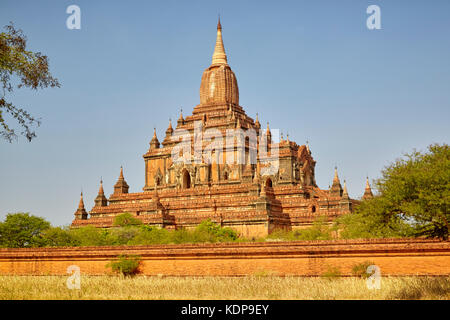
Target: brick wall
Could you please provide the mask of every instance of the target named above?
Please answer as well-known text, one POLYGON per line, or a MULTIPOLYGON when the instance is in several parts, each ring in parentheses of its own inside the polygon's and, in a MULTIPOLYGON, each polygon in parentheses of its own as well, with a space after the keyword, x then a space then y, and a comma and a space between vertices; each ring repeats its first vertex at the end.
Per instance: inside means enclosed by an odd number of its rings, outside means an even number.
POLYGON ((203 276, 236 276, 249 275, 261 272, 267 272, 283 275, 314 276, 323 274, 330 266, 338 267, 344 275, 350 275, 353 265, 370 260, 380 267, 382 275, 450 275, 450 242, 442 242, 431 240, 392 239, 382 239, 378 240, 355 240, 284 242, 168 245, 138 246, 79 247, 18 249, 0 249, 0 274, 33 275, 46 274, 66 274, 67 267, 71 265, 79 265, 82 274, 110 274, 110 269, 106 268, 106 264, 119 254, 136 254, 142 256, 141 272, 148 275, 203 276))

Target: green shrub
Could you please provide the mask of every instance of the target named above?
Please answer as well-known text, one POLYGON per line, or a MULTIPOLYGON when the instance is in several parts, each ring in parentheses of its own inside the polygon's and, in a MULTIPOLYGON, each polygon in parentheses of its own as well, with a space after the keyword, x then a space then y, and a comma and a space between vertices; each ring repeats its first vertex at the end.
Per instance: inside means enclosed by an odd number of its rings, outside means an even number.
POLYGON ((328 266, 327 271, 324 272, 321 276, 324 278, 330 279, 334 279, 338 278, 342 276, 342 274, 339 268, 334 266, 328 266))
POLYGON ((141 259, 139 256, 135 255, 119 255, 116 260, 110 262, 110 263, 106 266, 111 268, 113 272, 115 272, 125 276, 131 276, 137 274, 139 271, 139 267, 141 259))
POLYGON ((128 213, 124 213, 115 217, 114 220, 113 225, 122 227, 131 226, 141 225, 142 223, 142 221, 134 217, 132 214, 128 213))
POLYGON ((222 227, 218 224, 215 223, 209 219, 201 222, 196 228, 194 232, 194 236, 195 242, 220 242, 233 241, 237 240, 238 234, 233 229, 226 227, 222 227))
POLYGON ((367 272, 367 268, 371 265, 375 265, 375 263, 370 261, 365 261, 363 262, 352 266, 352 274, 357 277, 368 278, 372 275, 368 273, 367 272))

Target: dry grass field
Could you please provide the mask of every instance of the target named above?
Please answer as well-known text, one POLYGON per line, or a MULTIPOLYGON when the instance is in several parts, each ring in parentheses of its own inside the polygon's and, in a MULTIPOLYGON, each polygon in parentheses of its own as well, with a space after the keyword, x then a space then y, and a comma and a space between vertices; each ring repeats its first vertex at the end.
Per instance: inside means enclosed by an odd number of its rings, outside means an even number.
POLYGON ((450 299, 450 277, 427 278, 421 277, 383 277, 381 281, 381 289, 368 290, 365 279, 357 278, 323 278, 281 277, 264 275, 244 277, 154 277, 136 276, 131 278, 116 276, 81 276, 81 289, 75 289, 69 290, 66 285, 67 277, 63 276, 0 276, 0 299, 150 299, 163 299, 167 300, 178 299, 271 299, 415 299, 450 299))

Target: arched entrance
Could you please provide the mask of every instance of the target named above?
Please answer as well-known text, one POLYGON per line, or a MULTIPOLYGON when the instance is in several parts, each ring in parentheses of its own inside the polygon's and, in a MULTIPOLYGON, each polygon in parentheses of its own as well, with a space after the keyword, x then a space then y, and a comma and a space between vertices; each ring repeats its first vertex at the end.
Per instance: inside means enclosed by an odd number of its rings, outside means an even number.
POLYGON ((183 188, 190 188, 191 186, 191 180, 189 172, 185 169, 184 168, 182 175, 182 184, 183 188))
POLYGON ((270 187, 271 189, 272 185, 272 180, 269 178, 267 178, 265 185, 266 187, 270 187))

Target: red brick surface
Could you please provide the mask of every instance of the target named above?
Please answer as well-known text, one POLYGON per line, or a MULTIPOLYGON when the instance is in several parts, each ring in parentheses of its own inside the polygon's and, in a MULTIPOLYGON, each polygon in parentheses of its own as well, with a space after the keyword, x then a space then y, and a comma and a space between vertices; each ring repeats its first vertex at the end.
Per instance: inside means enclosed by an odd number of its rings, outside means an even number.
POLYGON ((351 275, 351 269, 356 264, 368 261, 373 262, 380 267, 382 275, 450 275, 450 242, 442 242, 431 240, 388 239, 378 240, 354 240, 290 242, 241 243, 134 246, 82 247, 20 249, 0 249, 0 274, 34 275, 45 274, 66 274, 67 267, 71 265, 79 265, 82 274, 100 274, 111 273, 106 264, 120 254, 136 254, 142 256, 141 273, 149 275, 202 276, 236 276, 249 275, 261 272, 268 272, 281 275, 317 276, 328 270, 330 266, 338 267, 344 275, 351 275))

